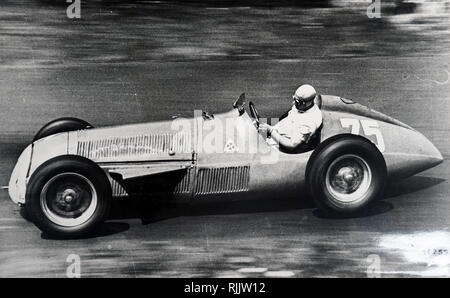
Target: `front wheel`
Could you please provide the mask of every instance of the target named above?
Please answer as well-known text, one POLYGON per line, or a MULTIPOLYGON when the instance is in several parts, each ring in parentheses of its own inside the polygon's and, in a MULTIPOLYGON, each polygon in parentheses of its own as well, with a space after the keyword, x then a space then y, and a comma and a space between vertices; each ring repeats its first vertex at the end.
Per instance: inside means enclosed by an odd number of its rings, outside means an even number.
POLYGON ((105 174, 98 166, 91 162, 75 156, 67 156, 50 160, 36 170, 30 180, 28 187, 26 205, 27 212, 34 223, 45 233, 61 238, 75 238, 83 236, 90 232, 99 224, 105 220, 109 210, 111 198, 111 191, 109 182, 105 174))
POLYGON ((356 212, 364 208, 374 201, 382 192, 385 184, 387 174, 385 161, 382 155, 376 147, 369 141, 360 137, 350 136, 344 136, 329 141, 314 152, 307 167, 306 180, 307 186, 309 191, 319 208, 340 213, 356 212))

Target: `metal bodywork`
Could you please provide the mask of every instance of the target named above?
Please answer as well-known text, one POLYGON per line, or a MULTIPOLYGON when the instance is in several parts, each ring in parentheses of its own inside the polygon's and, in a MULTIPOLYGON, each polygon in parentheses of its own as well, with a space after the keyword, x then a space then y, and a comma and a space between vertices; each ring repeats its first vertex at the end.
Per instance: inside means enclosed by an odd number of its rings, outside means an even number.
MULTIPOLYGON (((304 183, 306 166, 313 151, 294 153, 281 152, 277 146, 268 144, 263 136, 257 132, 249 115, 236 108, 228 112, 208 117, 200 115, 194 118, 74 131, 56 134, 36 141, 29 145, 20 156, 10 179, 9 192, 11 198, 15 203, 25 204, 27 182, 36 169, 45 162, 55 157, 65 155, 78 155, 93 161, 103 169, 110 180, 114 196, 124 196, 144 193, 156 197, 186 199, 229 197, 247 193, 258 194, 293 192, 299 191, 304 183)), ((382 153, 386 162, 388 173, 391 177, 407 177, 432 167, 442 162, 442 155, 428 139, 414 129, 392 118, 361 105, 339 97, 322 95, 318 102, 323 114, 323 126, 320 132, 320 143, 333 136, 355 134, 371 140, 382 153)))

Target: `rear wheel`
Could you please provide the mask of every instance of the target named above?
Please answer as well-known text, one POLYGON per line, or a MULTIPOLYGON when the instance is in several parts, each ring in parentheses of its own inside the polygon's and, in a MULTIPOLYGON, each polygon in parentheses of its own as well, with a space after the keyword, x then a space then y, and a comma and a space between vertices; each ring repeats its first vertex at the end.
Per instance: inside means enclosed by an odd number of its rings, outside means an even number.
POLYGON ((80 237, 90 232, 99 224, 105 220, 110 207, 111 191, 109 182, 104 172, 92 162, 76 156, 66 156, 51 160, 37 169, 31 178, 28 187, 26 205, 27 212, 34 223, 44 232, 52 236, 64 238, 71 238, 80 237))
POLYGON ((387 174, 384 158, 377 148, 369 141, 360 137, 352 136, 346 136, 330 140, 325 144, 321 145, 311 157, 307 167, 306 180, 307 186, 309 191, 319 208, 340 213, 356 212, 367 206, 377 198, 383 190, 387 174))

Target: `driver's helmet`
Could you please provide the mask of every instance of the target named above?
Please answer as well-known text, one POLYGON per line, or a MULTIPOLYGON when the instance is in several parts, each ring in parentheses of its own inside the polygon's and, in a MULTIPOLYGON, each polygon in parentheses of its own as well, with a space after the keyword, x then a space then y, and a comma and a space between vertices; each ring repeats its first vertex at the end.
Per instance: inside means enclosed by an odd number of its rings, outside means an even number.
POLYGON ((301 85, 295 92, 293 96, 294 100, 299 101, 309 102, 315 99, 316 95, 316 90, 312 86, 308 84, 303 84, 305 85, 301 85))

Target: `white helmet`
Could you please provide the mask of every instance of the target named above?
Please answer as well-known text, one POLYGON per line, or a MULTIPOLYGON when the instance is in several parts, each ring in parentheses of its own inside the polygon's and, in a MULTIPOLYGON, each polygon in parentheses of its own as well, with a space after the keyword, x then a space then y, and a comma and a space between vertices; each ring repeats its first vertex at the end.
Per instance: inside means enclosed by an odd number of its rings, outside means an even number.
POLYGON ((316 96, 316 90, 312 86, 308 84, 305 84, 301 86, 295 91, 293 98, 297 100, 302 100, 308 102, 314 100, 314 99, 316 96))

